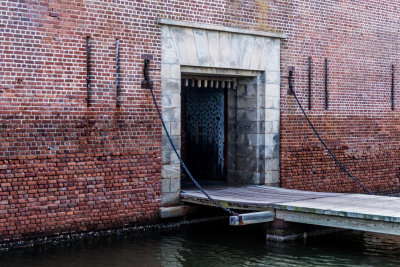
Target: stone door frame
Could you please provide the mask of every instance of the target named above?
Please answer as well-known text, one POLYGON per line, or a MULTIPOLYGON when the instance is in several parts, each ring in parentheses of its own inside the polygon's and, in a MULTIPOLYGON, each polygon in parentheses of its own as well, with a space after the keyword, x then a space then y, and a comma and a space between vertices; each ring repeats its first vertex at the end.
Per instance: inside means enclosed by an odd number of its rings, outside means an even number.
MULTIPOLYGON (((232 109, 228 131, 231 136, 228 140, 228 183, 238 183, 279 185, 279 135, 280 113, 280 38, 286 38, 283 34, 253 31, 212 25, 160 19, 161 29, 162 56, 161 65, 162 101, 162 116, 177 148, 180 149, 181 137, 181 74, 188 74, 230 76, 239 78, 237 89, 231 92, 228 98, 228 108, 232 109)), ((179 203, 180 182, 180 165, 163 131, 162 144, 162 206, 171 206, 179 203)))

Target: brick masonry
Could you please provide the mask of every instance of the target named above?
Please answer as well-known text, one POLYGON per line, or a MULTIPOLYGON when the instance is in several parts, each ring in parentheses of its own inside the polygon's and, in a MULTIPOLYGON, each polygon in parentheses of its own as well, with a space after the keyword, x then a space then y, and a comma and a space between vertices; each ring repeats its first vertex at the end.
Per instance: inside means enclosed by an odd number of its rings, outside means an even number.
POLYGON ((18 1, 0 1, 0 207, 0 239, 28 237, 60 232, 112 227, 130 223, 141 223, 156 218, 161 202, 161 127, 147 90, 141 88, 143 62, 141 54, 153 54, 152 75, 158 99, 161 103, 161 27, 157 22, 157 18, 164 18, 255 30, 287 33, 288 38, 281 43, 281 95, 280 178, 282 187, 322 191, 360 191, 356 184, 347 178, 322 148, 303 118, 292 97, 287 95, 287 67, 295 67, 295 88, 303 105, 307 105, 307 60, 311 55, 313 64, 312 108, 310 117, 328 144, 355 176, 375 191, 393 191, 399 189, 400 163, 399 150, 400 100, 399 81, 396 73, 395 112, 390 109, 391 64, 399 68, 399 4, 395 1, 311 1, 234 0, 158 1, 84 1, 80 0, 18 1), (89 109, 86 104, 86 36, 91 36, 92 48, 92 104, 89 109), (115 67, 115 41, 118 37, 121 41, 121 108, 116 108, 115 67), (324 111, 323 62, 326 57, 329 63, 329 109, 324 111))

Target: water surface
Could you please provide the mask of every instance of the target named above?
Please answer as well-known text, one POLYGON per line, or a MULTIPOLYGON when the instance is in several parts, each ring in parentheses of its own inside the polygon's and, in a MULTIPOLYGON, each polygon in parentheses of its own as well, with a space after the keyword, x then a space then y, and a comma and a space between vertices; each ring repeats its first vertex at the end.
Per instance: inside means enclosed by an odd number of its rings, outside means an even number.
POLYGON ((7 266, 208 266, 351 266, 400 266, 400 238, 388 235, 370 234, 349 231, 311 238, 306 241, 291 242, 282 244, 266 242, 262 227, 229 227, 225 223, 209 223, 163 233, 139 234, 132 234, 72 242, 60 245, 36 247, 28 250, 15 250, 0 254, 0 266, 7 266))

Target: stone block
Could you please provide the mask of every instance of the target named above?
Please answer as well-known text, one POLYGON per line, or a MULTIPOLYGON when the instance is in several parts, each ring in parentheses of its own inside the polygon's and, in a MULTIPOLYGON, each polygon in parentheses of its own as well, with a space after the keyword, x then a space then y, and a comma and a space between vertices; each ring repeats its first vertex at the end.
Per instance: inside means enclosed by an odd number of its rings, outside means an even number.
POLYGON ((266 159, 265 162, 265 170, 272 171, 279 171, 279 158, 275 159, 266 159))
POLYGON ((180 197, 179 193, 162 193, 162 206, 166 207, 169 206, 174 206, 178 205, 180 201, 180 197))
POLYGON ((171 78, 176 79, 180 81, 181 75, 181 69, 179 64, 171 64, 170 67, 170 74, 171 78))
POLYGON ((164 38, 171 38, 171 36, 169 32, 169 27, 164 25, 162 25, 161 30, 161 37, 164 38))
POLYGON ((268 84, 280 84, 280 72, 278 71, 266 71, 265 76, 265 83, 268 84))
POLYGON ((259 145, 259 139, 260 135, 258 134, 242 134, 244 135, 240 135, 244 138, 243 142, 239 142, 242 144, 245 144, 251 146, 255 146, 259 145))
POLYGON ((249 68, 255 70, 263 70, 263 68, 260 68, 260 56, 262 52, 263 46, 264 48, 265 39, 266 38, 262 37, 257 36, 254 41, 253 48, 252 47, 253 52, 251 55, 251 59, 250 63, 251 63, 249 68))
POLYGON ((171 179, 167 178, 162 178, 161 183, 162 181, 162 193, 167 193, 171 192, 171 179))
POLYGON ((246 88, 246 96, 251 97, 257 97, 258 88, 258 84, 248 84, 246 88))
POLYGON ((261 180, 261 174, 258 172, 253 172, 248 182, 250 184, 256 184, 256 185, 260 184, 261 180))
MULTIPOLYGON (((166 135, 163 135, 162 138, 162 145, 163 149, 170 150, 172 150, 172 147, 166 135)), ((179 151, 181 147, 181 137, 179 136, 171 136, 171 138, 175 146, 179 151)))
POLYGON ((280 132, 280 121, 273 121, 273 129, 271 133, 275 134, 279 134, 280 132))
POLYGON ((185 38, 183 31, 183 29, 179 27, 170 27, 171 40, 172 38, 174 43, 175 43, 176 47, 175 51, 179 52, 179 61, 182 65, 184 63, 182 59, 181 55, 185 56, 186 53, 185 38))
POLYGON ((176 136, 180 136, 181 134, 181 121, 179 120, 175 120, 177 121, 172 121, 170 125, 171 125, 170 132, 171 135, 176 136))
POLYGON ((265 121, 279 121, 280 119, 280 110, 276 109, 264 109, 265 119, 265 121))
POLYGON ((264 183, 267 184, 280 183, 280 172, 278 171, 266 171, 264 175, 264 183))
POLYGON ((196 44, 198 60, 198 64, 201 66, 209 66, 209 44, 206 32, 205 30, 195 29, 193 31, 196 44))
POLYGON ((174 164, 176 165, 163 165, 162 168, 161 175, 163 179, 170 178, 168 179, 180 178, 180 165, 178 164, 174 164))
POLYGON ((173 41, 171 38, 163 38, 162 45, 162 62, 165 64, 178 64, 180 61, 179 56, 174 46, 173 41))
POLYGON ((273 132, 273 122, 269 121, 266 121, 261 123, 262 128, 260 130, 261 133, 270 134, 273 132))
POLYGON ((230 63, 230 67, 233 68, 240 68, 241 64, 242 55, 243 51, 243 40, 244 36, 242 35, 233 34, 232 36, 231 34, 231 41, 230 46, 231 44, 230 63))
POLYGON ((247 96, 247 85, 245 84, 238 84, 237 89, 237 96, 247 96))
POLYGON ((228 154, 227 167, 226 165, 227 169, 236 169, 236 156, 231 156, 233 155, 229 156, 228 154))
POLYGON ((241 145, 237 145, 237 154, 242 156, 245 157, 257 157, 257 146, 251 146, 241 145))
POLYGON ((159 214, 160 218, 165 219, 170 218, 183 217, 196 212, 197 211, 197 207, 190 206, 184 205, 178 205, 180 206, 166 207, 161 207, 159 210, 159 214))
MULTIPOLYGON (((170 164, 175 164, 173 165, 177 164, 180 165, 180 162, 175 152, 171 150, 170 159, 170 164)), ((180 153, 180 151, 177 152, 180 153)))
POLYGON ((228 131, 227 136, 230 143, 236 143, 237 137, 237 135, 236 131, 235 131, 232 129, 228 127, 228 131))
POLYGON ((237 112, 237 120, 240 121, 257 121, 258 119, 258 109, 250 108, 246 109, 238 109, 237 112))
MULTIPOLYGON (((168 132, 170 132, 171 126, 170 128, 171 123, 168 121, 164 121, 165 126, 168 132)), ((166 136, 166 133, 163 127, 162 128, 162 132, 163 136, 166 136)))
POLYGON ((241 134, 246 134, 250 133, 254 134, 258 133, 258 122, 246 121, 241 121, 237 123, 237 131, 238 135, 241 134))
POLYGON ((163 109, 170 108, 180 108, 181 104, 181 99, 180 94, 169 92, 167 91, 162 93, 162 105, 163 109))
MULTIPOLYGON (((228 107, 227 112, 227 117, 228 121, 235 122, 237 118, 237 110, 236 108, 232 108, 228 107)), ((229 102, 228 105, 229 107, 229 102)))
POLYGON ((236 144, 229 142, 228 145, 228 157, 236 157, 237 149, 237 148, 236 144))
POLYGON ((220 67, 220 47, 219 32, 215 31, 207 31, 207 35, 209 43, 209 44, 213 44, 208 46, 209 54, 209 62, 210 66, 220 67))
POLYGON ((237 100, 237 109, 242 109, 257 108, 257 98, 255 97, 246 97, 242 96, 244 97, 238 97, 237 100))
POLYGON ((280 98, 279 96, 277 97, 273 97, 273 108, 280 109, 280 98))
POLYGON ((180 113, 181 109, 177 107, 172 107, 174 108, 163 108, 162 113, 162 117, 164 121, 172 121, 179 120, 180 118, 180 113))
POLYGON ((264 97, 265 102, 264 103, 263 108, 270 109, 280 109, 280 98, 276 96, 270 96, 268 95, 264 97))
POLYGON ((167 165, 171 164, 171 150, 163 150, 162 153, 162 163, 163 165, 167 165))
POLYGON ((162 92, 163 96, 169 95, 172 94, 176 94, 180 95, 181 91, 181 80, 179 79, 174 79, 170 78, 172 79, 163 79, 162 82, 162 92))
POLYGON ((250 172, 256 172, 257 170, 257 160, 253 157, 249 158, 245 157, 237 157, 237 161, 236 168, 238 170, 246 170, 250 172))
POLYGON ((241 62, 239 67, 242 69, 251 69, 251 62, 252 56, 255 52, 253 48, 254 47, 255 37, 253 36, 243 36, 243 51, 241 57, 241 62))
POLYGON ((249 172, 241 170, 229 170, 228 173, 229 180, 227 181, 231 184, 248 184, 250 179, 251 179, 251 175, 249 172))
POLYGON ((267 146, 274 146, 279 145, 279 134, 265 134, 265 140, 264 145, 267 146))
POLYGON ((220 52, 219 50, 220 59, 219 62, 220 62, 220 66, 218 67, 230 68, 230 64, 231 44, 231 38, 232 34, 227 32, 220 32, 219 45, 220 52))
POLYGON ((267 159, 279 158, 279 145, 274 145, 276 146, 265 146, 263 149, 263 153, 260 153, 260 157, 267 159))
POLYGON ((280 85, 278 84, 266 84, 265 87, 265 94, 264 92, 265 97, 268 96, 280 97, 280 85))
POLYGON ((171 76, 171 64, 162 64, 161 67, 161 77, 164 79, 169 79, 171 76))
POLYGON ((179 177, 175 178, 171 178, 170 184, 171 186, 171 192, 180 192, 181 184, 181 178, 179 177))
POLYGON ((177 40, 176 38, 175 41, 178 42, 183 42, 183 44, 178 47, 184 46, 186 48, 179 51, 180 55, 181 64, 184 65, 188 65, 197 66, 199 65, 197 49, 196 42, 195 42, 193 29, 189 28, 182 28, 181 32, 182 34, 182 39, 177 40))
POLYGON ((280 71, 280 40, 278 39, 274 39, 272 42, 269 50, 268 59, 265 66, 265 70, 268 72, 269 71, 280 71))
POLYGON ((260 58, 259 69, 265 70, 267 65, 267 63, 269 59, 270 54, 270 50, 271 50, 273 45, 272 40, 271 38, 265 38, 264 43, 264 44, 260 58))

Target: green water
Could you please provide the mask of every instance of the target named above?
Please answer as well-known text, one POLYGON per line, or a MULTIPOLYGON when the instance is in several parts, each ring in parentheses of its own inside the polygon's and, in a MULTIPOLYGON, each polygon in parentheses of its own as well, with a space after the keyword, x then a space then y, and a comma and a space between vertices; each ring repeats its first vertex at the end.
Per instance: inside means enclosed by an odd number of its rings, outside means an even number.
POLYGON ((366 234, 355 232, 342 232, 320 237, 311 238, 306 241, 291 242, 282 244, 266 242, 262 228, 258 227, 245 227, 235 228, 220 224, 210 223, 162 233, 140 234, 133 234, 66 243, 62 245, 45 246, 33 248, 28 250, 15 250, 0 254, 0 266, 208 266, 352 266, 400 266, 400 237, 374 234, 366 234))

